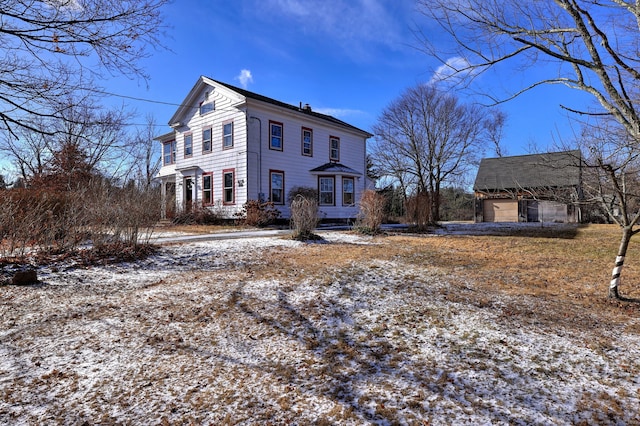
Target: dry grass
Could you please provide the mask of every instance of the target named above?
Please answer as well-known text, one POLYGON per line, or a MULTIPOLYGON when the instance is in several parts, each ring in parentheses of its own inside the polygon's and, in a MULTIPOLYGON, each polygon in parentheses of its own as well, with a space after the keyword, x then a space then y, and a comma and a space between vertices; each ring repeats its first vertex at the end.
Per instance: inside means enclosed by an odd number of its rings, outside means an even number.
MULTIPOLYGON (((611 225, 591 225, 577 228, 575 232, 565 232, 556 236, 551 229, 549 237, 529 236, 480 236, 437 238, 426 240, 419 260, 452 272, 457 282, 464 281, 472 282, 473 287, 488 295, 500 292, 517 296, 532 296, 542 301, 552 301, 589 312, 597 311, 607 315, 610 321, 618 314, 622 314, 621 319, 626 318, 629 310, 637 311, 637 304, 611 302, 606 298, 609 280, 619 242, 619 229, 611 225)), ((633 241, 626 256, 628 260, 623 273, 621 290, 624 295, 633 298, 640 298, 640 265, 633 261, 640 258, 640 251, 633 241)), ((400 238, 398 244, 415 247, 418 242, 400 238)))
MULTIPOLYGON (((98 271, 88 271, 77 286, 67 276, 63 284, 28 289, 5 286, 0 310, 1 346, 12 363, 0 364, 0 420, 48 419, 57 424, 105 423, 186 424, 447 424, 473 423, 524 424, 627 424, 639 402, 635 378, 640 358, 622 354, 640 333, 637 304, 611 302, 606 298, 608 278, 619 239, 616 227, 590 226, 571 230, 526 231, 528 235, 460 236, 395 235, 343 243, 257 246, 259 242, 234 242, 234 251, 215 251, 221 243, 203 245, 184 262, 202 261, 193 269, 168 259, 170 272, 137 284, 100 282, 98 271)), ((633 241, 627 258, 632 260, 623 274, 623 294, 638 297, 638 250, 633 241)))
MULTIPOLYGON (((335 270, 374 259, 399 261, 420 267, 426 267, 448 277, 450 285, 446 295, 449 300, 459 300, 473 305, 490 307, 493 299, 502 294, 518 297, 534 298, 540 311, 528 313, 536 315, 536 322, 545 318, 550 323, 561 321, 591 330, 599 325, 607 328, 612 322, 623 323, 632 315, 640 314, 640 305, 636 303, 617 302, 607 299, 608 284, 619 242, 619 229, 613 225, 587 225, 559 231, 553 228, 527 229, 511 235, 465 236, 399 235, 377 238, 381 245, 345 245, 337 252, 334 246, 315 244, 296 251, 277 249, 269 253, 260 274, 269 278, 302 279, 309 276, 318 276, 328 282, 336 277, 335 270)), ((640 264, 633 261, 640 258, 640 249, 632 239, 622 277, 621 292, 625 297, 640 298, 640 264)), ((512 314, 527 315, 527 308, 513 305, 512 314)))

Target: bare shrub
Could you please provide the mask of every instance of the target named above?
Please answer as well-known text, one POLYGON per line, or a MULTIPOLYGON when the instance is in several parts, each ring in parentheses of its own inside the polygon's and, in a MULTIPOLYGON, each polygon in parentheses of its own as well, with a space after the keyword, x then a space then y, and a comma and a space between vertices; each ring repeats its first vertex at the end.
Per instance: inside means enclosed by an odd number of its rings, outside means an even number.
POLYGON ((239 222, 247 226, 254 226, 263 227, 273 223, 280 217, 281 212, 275 208, 274 202, 264 202, 257 200, 249 200, 243 204, 242 211, 235 214, 239 222))
POLYGON ((151 189, 140 190, 134 186, 119 189, 102 179, 68 191, 53 191, 43 188, 14 189, 2 191, 2 201, 0 205, 0 256, 5 257, 22 257, 30 251, 65 253, 76 250, 82 242, 92 240, 94 247, 116 244, 136 246, 141 243, 147 244, 160 214, 159 195, 157 190, 151 189))
POLYGON ((418 231, 425 231, 430 223, 430 215, 431 201, 428 193, 424 192, 420 192, 408 198, 406 204, 406 211, 407 221, 415 226, 418 231))
POLYGON ((309 199, 313 199, 318 200, 318 191, 314 188, 311 187, 295 186, 289 192, 287 197, 287 201, 290 206, 297 194, 309 199))
POLYGON ((78 245, 88 238, 86 226, 88 218, 85 203, 84 190, 79 189, 72 192, 58 192, 42 198, 41 205, 42 210, 39 215, 41 221, 39 234, 35 236, 35 240, 42 250, 63 252, 76 249, 78 245))
POLYGON ((318 203, 317 192, 315 189, 303 187, 295 187, 290 192, 288 198, 290 205, 290 225, 293 231, 293 239, 302 240, 318 239, 319 237, 313 233, 319 222, 318 215, 318 203))
POLYGON ((84 235, 81 228, 76 225, 83 216, 82 207, 76 199, 63 192, 49 191, 42 189, 27 189, 21 188, 3 192, 2 206, 0 210, 0 239, 2 243, 2 256, 23 256, 29 250, 37 249, 51 251, 64 251, 75 248, 81 241, 84 235))
POLYGON ((213 208, 212 207, 195 204, 188 209, 177 210, 171 223, 178 225, 214 225, 219 224, 224 221, 223 214, 221 210, 217 208, 213 208))
POLYGON ((119 188, 114 191, 116 196, 115 203, 117 207, 116 214, 114 218, 114 236, 116 240, 124 243, 125 245, 136 246, 140 244, 147 244, 153 232, 155 225, 160 218, 160 195, 158 189, 150 188, 142 189, 132 185, 125 188, 119 188))
POLYGON ((3 191, 2 198, 0 205, 0 253, 4 257, 10 257, 18 254, 23 256, 25 247, 29 237, 26 232, 24 221, 20 220, 20 206, 18 200, 13 195, 13 191, 3 191))
POLYGON ((360 211, 354 228, 359 232, 367 234, 375 234, 379 233, 382 224, 385 218, 385 210, 387 202, 386 198, 381 194, 373 190, 367 190, 363 192, 360 201, 360 211))

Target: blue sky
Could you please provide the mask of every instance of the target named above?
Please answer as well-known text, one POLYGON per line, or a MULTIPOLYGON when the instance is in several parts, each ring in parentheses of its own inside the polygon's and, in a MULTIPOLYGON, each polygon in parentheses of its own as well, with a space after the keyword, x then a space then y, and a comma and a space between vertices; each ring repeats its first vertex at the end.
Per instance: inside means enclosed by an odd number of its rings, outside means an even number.
MULTIPOLYGON (((434 26, 430 25, 416 9, 413 0, 177 0, 165 10, 169 27, 165 41, 169 51, 159 49, 142 63, 151 78, 147 85, 118 76, 102 83, 109 92, 167 103, 180 104, 201 74, 292 104, 309 103, 315 110, 335 116, 369 132, 382 110, 408 87, 429 81, 441 64, 420 51, 413 30, 419 28, 438 44, 444 40, 434 26)), ((560 102, 575 107, 585 106, 586 98, 562 86, 539 88, 501 106, 508 116, 503 142, 507 154, 514 155, 530 152, 532 145, 542 150, 560 141, 569 141, 574 135, 566 114, 559 107, 560 102)), ((500 73, 485 73, 475 81, 483 90, 497 94, 517 90, 525 85, 531 76, 503 68, 500 73)), ((141 117, 148 113, 153 114, 159 124, 165 125, 175 110, 175 106, 125 99, 126 103, 137 110, 141 117)), ((460 98, 469 102, 475 100, 460 94, 460 98)), ((169 130, 168 126, 159 129, 159 134, 169 130)), ((115 102, 122 102, 122 98, 111 98, 115 102)))

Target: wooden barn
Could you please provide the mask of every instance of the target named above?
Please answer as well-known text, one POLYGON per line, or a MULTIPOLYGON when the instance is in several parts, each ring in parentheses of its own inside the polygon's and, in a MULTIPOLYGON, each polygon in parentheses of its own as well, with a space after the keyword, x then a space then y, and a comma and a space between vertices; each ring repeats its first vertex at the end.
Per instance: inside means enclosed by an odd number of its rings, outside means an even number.
POLYGON ((582 157, 579 150, 561 152, 525 155, 483 159, 480 164, 474 185, 475 201, 475 222, 580 222, 580 210, 576 202, 581 196, 582 157))

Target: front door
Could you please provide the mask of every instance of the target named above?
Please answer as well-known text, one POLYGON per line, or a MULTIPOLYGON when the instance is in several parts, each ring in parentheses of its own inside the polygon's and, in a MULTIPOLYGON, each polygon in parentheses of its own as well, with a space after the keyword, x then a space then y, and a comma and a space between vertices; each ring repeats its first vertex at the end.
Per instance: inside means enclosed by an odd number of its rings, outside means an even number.
POLYGON ((193 203, 193 178, 191 177, 186 177, 184 180, 184 194, 185 210, 187 211, 191 211, 193 203))

